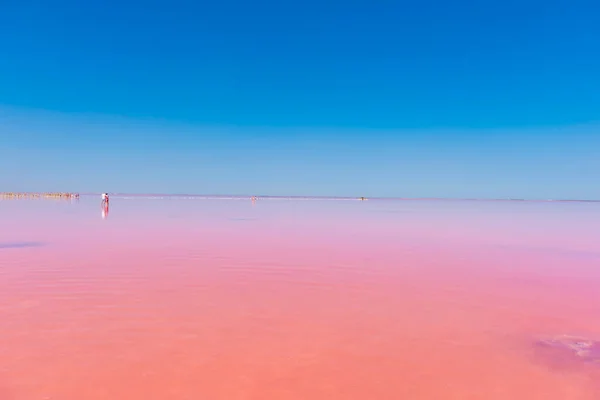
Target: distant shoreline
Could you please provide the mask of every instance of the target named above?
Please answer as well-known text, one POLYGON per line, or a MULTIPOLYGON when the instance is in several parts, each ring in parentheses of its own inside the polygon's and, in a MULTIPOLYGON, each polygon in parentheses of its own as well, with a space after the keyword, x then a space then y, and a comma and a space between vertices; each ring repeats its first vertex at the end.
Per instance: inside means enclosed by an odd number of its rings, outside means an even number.
POLYGON ((74 199, 79 198, 80 194, 79 193, 63 192, 0 192, 0 198, 21 199, 39 199, 43 198, 60 199, 74 199))
MULTIPOLYGON (((430 198, 426 197, 420 198, 396 197, 360 197, 338 196, 285 196, 263 195, 217 195, 195 194, 171 194, 149 193, 145 194, 139 193, 122 193, 110 192, 111 198, 131 198, 160 199, 164 198, 181 199, 193 199, 250 200, 254 199, 259 200, 315 200, 372 201, 462 201, 489 202, 566 202, 589 203, 600 203, 600 200, 570 199, 526 199, 510 198, 506 199, 468 198, 430 198)), ((62 193, 12 192, 0 192, 0 198, 78 198, 82 196, 88 197, 101 195, 101 193, 72 193, 68 192, 62 193)))
MULTIPOLYGON (((516 198, 502 199, 472 198, 431 198, 425 197, 421 198, 399 197, 366 197, 362 198, 359 196, 354 197, 346 196, 286 196, 264 195, 229 195, 225 194, 221 195, 207 194, 187 194, 135 193, 122 193, 110 192, 111 198, 121 198, 125 197, 144 198, 178 198, 201 199, 212 199, 251 200, 253 197, 259 200, 344 200, 353 200, 358 201, 362 200, 393 201, 467 201, 490 202, 571 202, 600 203, 600 200, 578 199, 520 199, 516 198)), ((100 192, 96 193, 81 193, 80 196, 101 196, 100 192)))

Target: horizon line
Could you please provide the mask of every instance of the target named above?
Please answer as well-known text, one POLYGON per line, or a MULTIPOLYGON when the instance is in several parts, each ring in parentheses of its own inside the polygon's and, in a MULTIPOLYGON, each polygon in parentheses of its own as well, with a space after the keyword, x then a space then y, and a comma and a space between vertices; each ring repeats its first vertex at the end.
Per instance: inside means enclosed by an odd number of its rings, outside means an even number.
MULTIPOLYGON (((378 200, 415 201, 477 201, 532 202, 581 202, 600 203, 600 199, 548 199, 532 198, 528 199, 524 198, 463 198, 441 197, 378 197, 356 196, 341 196, 287 195, 259 195, 237 194, 197 194, 175 193, 137 193, 113 192, 109 194, 114 197, 132 197, 145 198, 160 197, 183 198, 212 199, 252 199, 291 200, 357 200, 355 201, 378 200)), ((42 195, 45 193, 61 193, 73 195, 88 196, 95 196, 100 195, 104 192, 83 192, 79 193, 75 192, 0 192, 0 197, 5 194, 36 195, 42 195)))
MULTIPOLYGON (((253 197, 257 199, 290 200, 369 200, 383 200, 426 201, 494 201, 537 202, 600 202, 600 199, 544 199, 534 198, 530 199, 520 198, 463 198, 441 197, 379 197, 357 196, 335 196, 293 195, 259 195, 237 194, 192 194, 180 193, 176 194, 162 193, 135 193, 113 192, 110 196, 122 197, 126 196, 137 197, 185 197, 194 198, 225 199, 252 199, 253 197)), ((88 192, 79 194, 83 196, 101 195, 103 192, 88 192)))

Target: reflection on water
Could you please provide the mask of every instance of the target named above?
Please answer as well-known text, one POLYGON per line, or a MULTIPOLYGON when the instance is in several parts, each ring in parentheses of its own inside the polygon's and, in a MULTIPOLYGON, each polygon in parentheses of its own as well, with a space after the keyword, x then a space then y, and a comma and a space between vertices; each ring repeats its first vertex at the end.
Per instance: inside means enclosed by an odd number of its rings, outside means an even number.
POLYGON ((107 202, 102 202, 101 207, 101 213, 102 219, 106 219, 108 217, 109 211, 109 203, 107 202))
MULTIPOLYGON (((600 273, 598 269, 599 205, 443 202, 266 201, 254 208, 254 201, 111 198, 111 224, 97 219, 98 198, 82 198, 79 204, 13 201, 0 203, 0 218, 9 229, 0 230, 0 248, 23 247, 18 251, 3 251, 0 260, 0 399, 304 399, 597 399, 596 342, 556 339, 573 332, 584 338, 600 338, 600 273), (51 242, 52 246, 29 248, 31 244, 51 242), (546 347, 540 352, 540 338, 547 338, 546 347)), ((108 207, 101 207, 102 219, 108 216, 108 207)))

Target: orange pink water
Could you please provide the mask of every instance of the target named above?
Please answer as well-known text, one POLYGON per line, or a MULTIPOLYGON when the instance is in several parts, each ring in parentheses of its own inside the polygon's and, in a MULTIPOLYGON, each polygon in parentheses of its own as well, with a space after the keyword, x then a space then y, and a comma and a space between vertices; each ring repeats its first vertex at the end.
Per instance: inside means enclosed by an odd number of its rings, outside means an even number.
POLYGON ((600 204, 349 201, 282 201, 153 199, 112 198, 108 216, 95 197, 74 203, 35 200, 0 201, 0 400, 70 399, 241 399, 547 399, 598 399, 598 369, 593 366, 559 366, 536 358, 532 344, 538 336, 563 334, 600 335, 600 204))

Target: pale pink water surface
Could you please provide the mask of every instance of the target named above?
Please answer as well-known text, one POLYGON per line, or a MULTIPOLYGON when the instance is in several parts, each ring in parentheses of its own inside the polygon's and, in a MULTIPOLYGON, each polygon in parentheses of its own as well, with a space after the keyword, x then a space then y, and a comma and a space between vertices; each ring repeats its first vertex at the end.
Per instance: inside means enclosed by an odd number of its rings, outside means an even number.
POLYGON ((599 367, 537 357, 534 344, 537 338, 565 334, 600 337, 600 204, 586 203, 415 201, 345 201, 237 200, 113 197, 107 216, 96 196, 73 202, 45 200, 1 200, 0 210, 0 400, 191 399, 284 399, 599 399, 599 367))

